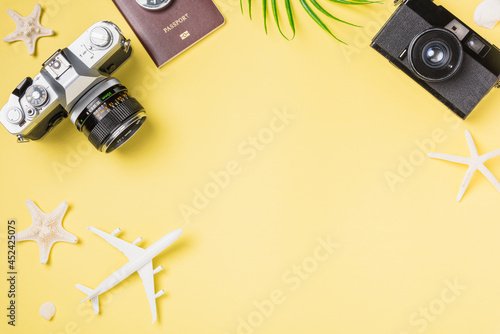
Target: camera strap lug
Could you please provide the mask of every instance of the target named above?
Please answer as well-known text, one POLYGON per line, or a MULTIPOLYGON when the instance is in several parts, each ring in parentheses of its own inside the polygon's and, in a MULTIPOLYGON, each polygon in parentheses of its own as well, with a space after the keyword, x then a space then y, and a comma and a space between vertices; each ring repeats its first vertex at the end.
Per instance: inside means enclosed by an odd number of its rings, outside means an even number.
POLYGON ((29 139, 25 139, 23 136, 19 135, 17 137, 17 143, 26 143, 31 141, 29 139))
POLYGON ((126 54, 127 52, 128 54, 129 48, 130 50, 131 41, 132 40, 128 39, 122 42, 122 46, 126 54))

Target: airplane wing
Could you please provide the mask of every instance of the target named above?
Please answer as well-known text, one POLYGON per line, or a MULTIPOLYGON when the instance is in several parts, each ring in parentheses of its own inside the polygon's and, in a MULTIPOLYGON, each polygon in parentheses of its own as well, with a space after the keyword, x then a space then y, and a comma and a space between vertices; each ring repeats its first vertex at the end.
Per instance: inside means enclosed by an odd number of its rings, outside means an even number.
POLYGON ((155 322, 157 317, 156 304, 156 298, 154 283, 154 278, 153 265, 151 261, 142 267, 137 271, 141 278, 145 289, 150 306, 152 314, 153 319, 153 323, 155 322))
POLYGON ((120 251, 130 260, 134 259, 140 255, 145 251, 144 249, 127 242, 112 235, 104 232, 96 228, 92 227, 86 228, 105 240, 120 251))

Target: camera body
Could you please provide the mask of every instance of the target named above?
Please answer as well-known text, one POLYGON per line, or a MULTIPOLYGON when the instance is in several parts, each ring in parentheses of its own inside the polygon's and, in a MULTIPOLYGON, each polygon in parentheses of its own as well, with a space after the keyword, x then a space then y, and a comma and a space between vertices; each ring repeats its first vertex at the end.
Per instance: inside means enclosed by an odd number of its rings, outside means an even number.
POLYGON ((32 79, 28 77, 21 82, 11 94, 7 103, 0 111, 0 121, 9 132, 17 137, 19 142, 39 140, 63 119, 69 116, 79 131, 83 132, 97 149, 108 153, 120 146, 136 132, 146 119, 144 110, 137 101, 130 96, 124 86, 116 79, 109 76, 131 56, 130 40, 126 39, 118 27, 111 22, 102 21, 93 25, 67 48, 55 52, 42 66, 41 72, 32 79))
POLYGON ((373 39, 371 46, 463 119, 467 117, 482 99, 495 87, 500 88, 500 50, 495 46, 491 44, 443 7, 434 4, 432 0, 408 0, 395 2, 400 5, 391 17, 373 39))

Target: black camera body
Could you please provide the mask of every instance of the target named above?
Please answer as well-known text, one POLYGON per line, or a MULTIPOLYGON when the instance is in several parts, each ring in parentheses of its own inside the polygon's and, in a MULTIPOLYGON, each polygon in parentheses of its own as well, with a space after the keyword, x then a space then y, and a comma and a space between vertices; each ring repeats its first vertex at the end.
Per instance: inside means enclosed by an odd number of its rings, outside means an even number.
POLYGON ((434 4, 432 0, 408 0, 395 2, 400 5, 391 17, 373 39, 371 46, 463 119, 467 117, 482 99, 495 87, 500 88, 500 50, 495 46, 491 44, 443 7, 434 4))

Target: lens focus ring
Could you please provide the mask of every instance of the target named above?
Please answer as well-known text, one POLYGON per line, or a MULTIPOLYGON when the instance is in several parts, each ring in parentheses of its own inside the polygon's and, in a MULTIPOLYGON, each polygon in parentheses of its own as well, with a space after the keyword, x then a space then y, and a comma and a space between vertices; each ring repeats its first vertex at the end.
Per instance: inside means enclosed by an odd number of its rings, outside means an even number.
POLYGON ((460 40, 451 32, 445 29, 439 28, 430 28, 415 36, 408 49, 410 69, 421 79, 430 82, 441 82, 449 79, 459 71, 463 61, 463 49, 460 40))
POLYGON ((96 125, 90 132, 88 138, 91 143, 97 148, 99 149, 107 138, 126 120, 131 117, 139 111, 144 109, 143 108, 140 103, 134 98, 130 97, 119 104, 113 107, 112 113, 110 112, 100 121, 96 125))

